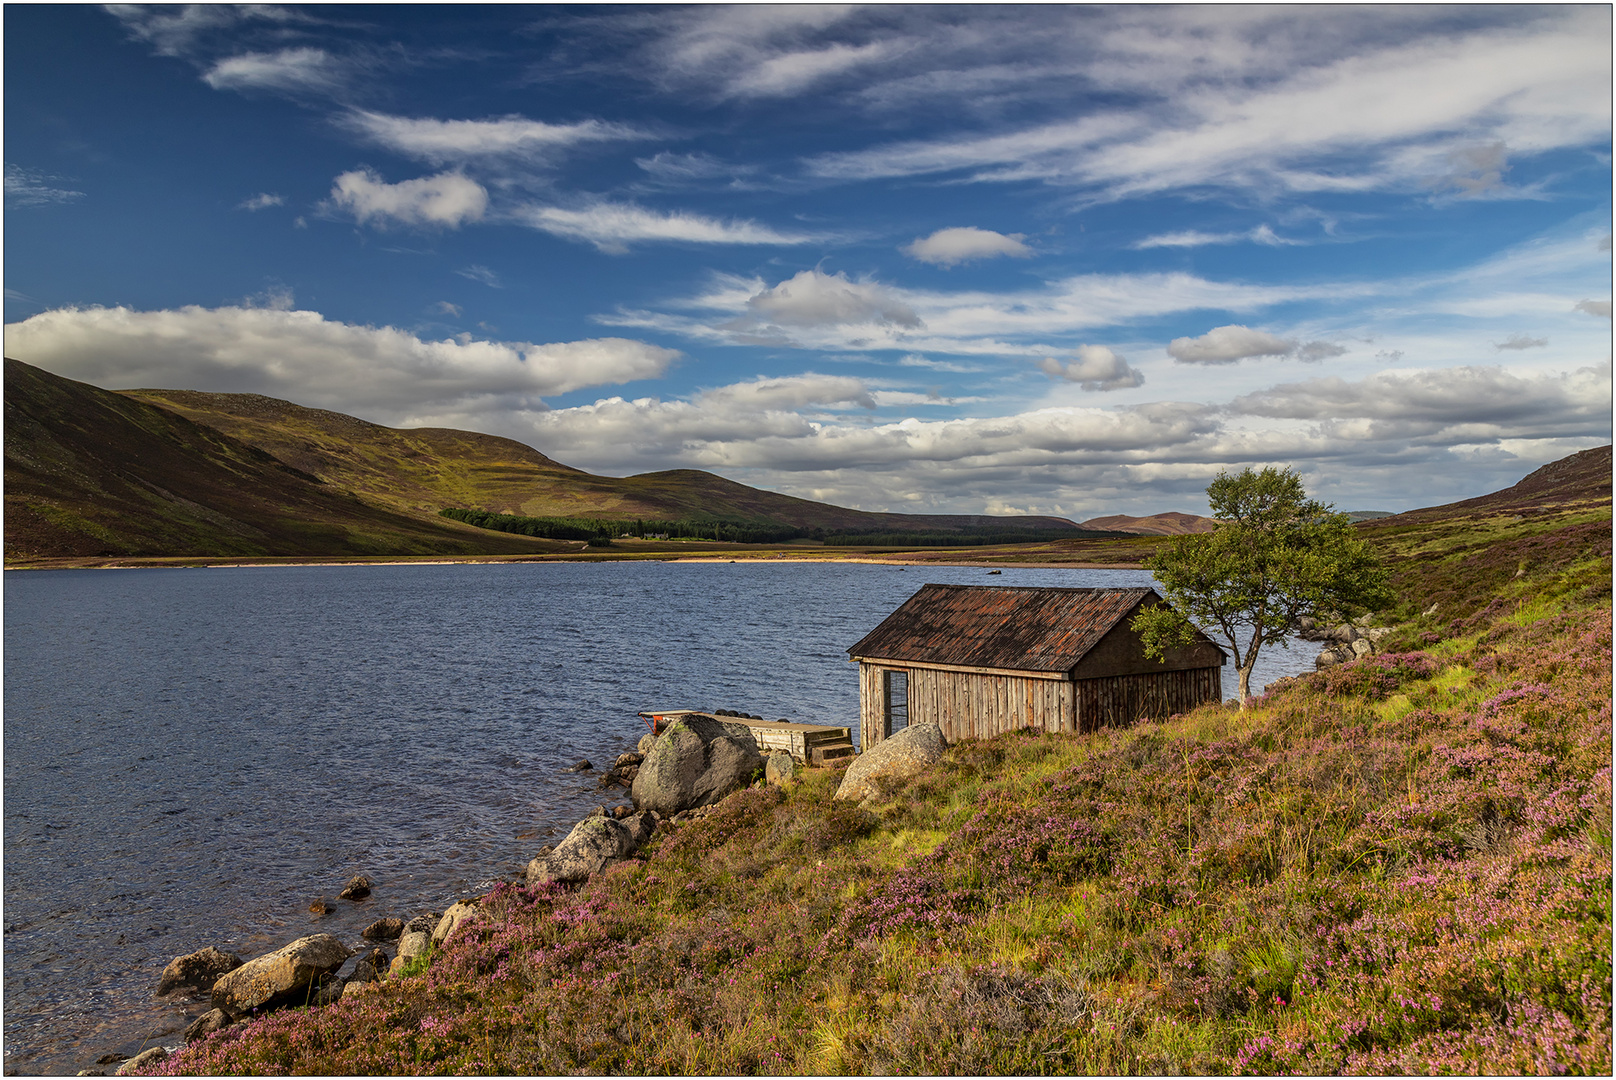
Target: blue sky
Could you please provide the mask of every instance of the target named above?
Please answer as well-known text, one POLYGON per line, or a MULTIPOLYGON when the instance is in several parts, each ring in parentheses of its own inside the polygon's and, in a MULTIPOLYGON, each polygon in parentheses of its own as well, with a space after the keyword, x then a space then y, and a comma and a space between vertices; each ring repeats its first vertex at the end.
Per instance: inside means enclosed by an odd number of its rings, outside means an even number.
POLYGON ((97 385, 264 393, 397 426, 442 425, 509 435, 573 466, 616 475, 690 466, 777 491, 869 509, 1067 515, 1205 510, 1204 487, 1221 468, 1287 464, 1340 509, 1404 509, 1485 493, 1565 454, 1611 440, 1611 10, 1608 6, 1206 7, 179 7, 9 5, 5 7, 6 354, 97 385))

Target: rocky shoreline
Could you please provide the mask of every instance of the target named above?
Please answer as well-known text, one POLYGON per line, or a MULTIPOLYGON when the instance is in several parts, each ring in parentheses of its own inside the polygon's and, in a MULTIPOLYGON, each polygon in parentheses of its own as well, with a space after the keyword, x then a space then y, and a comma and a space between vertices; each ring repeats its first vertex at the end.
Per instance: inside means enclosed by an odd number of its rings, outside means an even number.
MULTIPOLYGON (((132 1056, 105 1053, 79 1076, 132 1075, 159 1063, 186 1045, 280 1007, 324 1007, 350 996, 373 992, 383 982, 423 971, 434 952, 477 915, 481 896, 456 900, 443 911, 377 919, 363 929, 360 943, 348 944, 329 932, 306 935, 250 960, 211 945, 172 959, 159 976, 154 996, 163 1002, 209 1006, 180 1032, 181 1044, 152 1046, 132 1056)), ((624 791, 630 801, 612 807, 602 804, 575 825, 559 843, 541 848, 528 862, 522 883, 581 882, 634 855, 655 833, 707 815, 724 797, 752 786, 789 784, 804 765, 784 751, 763 752, 748 725, 689 715, 645 735, 634 750, 621 753, 599 777, 598 789, 624 791)), ((935 724, 909 728, 841 768, 846 769, 837 798, 864 798, 876 776, 912 774, 940 757, 945 744, 935 724)), ((357 875, 339 892, 339 899, 354 902, 372 899, 378 886, 366 875, 357 875)), ((593 764, 582 760, 565 771, 590 773, 593 764)), ((320 915, 331 909, 319 899, 309 909, 320 915)))

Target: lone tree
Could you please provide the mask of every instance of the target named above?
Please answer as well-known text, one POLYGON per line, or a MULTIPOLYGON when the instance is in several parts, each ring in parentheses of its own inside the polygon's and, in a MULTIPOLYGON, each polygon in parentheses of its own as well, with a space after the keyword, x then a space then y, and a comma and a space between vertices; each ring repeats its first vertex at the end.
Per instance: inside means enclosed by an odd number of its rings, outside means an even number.
POLYGON ((1270 467, 1255 472, 1249 467, 1235 475, 1222 471, 1206 490, 1217 526, 1212 533, 1182 535, 1144 563, 1161 584, 1167 603, 1141 611, 1130 624, 1141 636, 1147 656, 1162 660, 1167 649, 1191 643, 1197 627, 1230 650, 1237 670, 1241 708, 1248 706, 1250 676, 1262 646, 1279 643, 1294 633, 1297 620, 1305 616, 1338 615, 1349 618, 1391 603, 1385 571, 1363 542, 1353 535, 1350 520, 1330 506, 1307 498, 1299 477, 1289 470, 1270 467))

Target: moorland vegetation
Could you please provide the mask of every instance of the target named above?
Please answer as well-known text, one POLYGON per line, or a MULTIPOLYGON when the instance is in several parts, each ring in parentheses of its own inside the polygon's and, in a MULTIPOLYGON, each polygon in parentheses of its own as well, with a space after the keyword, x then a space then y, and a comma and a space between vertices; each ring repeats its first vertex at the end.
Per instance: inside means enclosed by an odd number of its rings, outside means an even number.
POLYGON ((482 899, 479 916, 403 976, 325 1008, 288 1009, 210 1036, 154 1069, 171 1074, 660 1073, 1609 1073, 1611 1069, 1611 536, 1609 447, 1489 498, 1360 525, 1390 566, 1394 600, 1381 616, 1398 627, 1379 655, 1272 686, 1245 711, 1211 705, 1165 720, 1073 737, 1019 733, 951 747, 941 764, 857 807, 833 799, 837 775, 810 769, 793 785, 741 791, 703 819, 662 830, 638 855, 579 887, 503 885, 482 899))

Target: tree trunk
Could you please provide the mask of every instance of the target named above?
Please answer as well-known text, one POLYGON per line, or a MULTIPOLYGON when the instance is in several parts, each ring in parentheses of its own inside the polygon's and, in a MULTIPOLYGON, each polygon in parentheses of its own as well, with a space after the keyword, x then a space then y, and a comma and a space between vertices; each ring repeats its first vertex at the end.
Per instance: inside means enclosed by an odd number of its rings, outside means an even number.
POLYGON ((1254 655, 1246 664, 1238 669, 1238 689, 1240 704, 1242 711, 1248 707, 1250 677, 1255 663, 1254 655))

